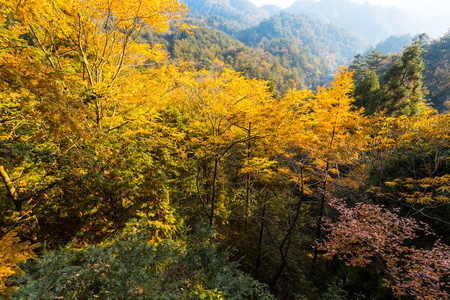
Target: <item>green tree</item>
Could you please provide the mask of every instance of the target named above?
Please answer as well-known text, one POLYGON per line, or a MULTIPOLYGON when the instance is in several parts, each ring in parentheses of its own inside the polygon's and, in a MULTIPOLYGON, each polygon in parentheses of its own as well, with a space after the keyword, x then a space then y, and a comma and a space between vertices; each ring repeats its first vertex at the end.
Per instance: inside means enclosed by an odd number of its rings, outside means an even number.
POLYGON ((444 36, 428 44, 423 54, 425 66, 424 75, 424 82, 429 91, 429 97, 435 108, 441 112, 448 110, 450 102, 450 30, 444 36))
POLYGON ((368 69, 377 73, 377 74, 382 71, 385 66, 384 60, 385 60, 387 56, 376 50, 375 50, 369 54, 365 59, 365 63, 368 69))
POLYGON ((369 115, 373 114, 376 110, 380 100, 380 87, 379 80, 377 74, 373 71, 369 71, 368 70, 369 74, 357 84, 353 92, 353 95, 355 99, 354 106, 358 108, 365 108, 365 114, 369 115))
POLYGON ((366 74, 367 65, 366 65, 364 56, 361 54, 357 54, 349 67, 349 71, 353 72, 353 79, 355 84, 357 84, 363 80, 366 74))
POLYGON ((401 57, 383 76, 384 82, 382 89, 383 98, 379 110, 391 116, 408 115, 408 116, 420 114, 426 107, 425 103, 423 86, 422 73, 424 66, 423 60, 421 56, 422 50, 422 45, 420 41, 416 40, 412 45, 406 48, 401 57))

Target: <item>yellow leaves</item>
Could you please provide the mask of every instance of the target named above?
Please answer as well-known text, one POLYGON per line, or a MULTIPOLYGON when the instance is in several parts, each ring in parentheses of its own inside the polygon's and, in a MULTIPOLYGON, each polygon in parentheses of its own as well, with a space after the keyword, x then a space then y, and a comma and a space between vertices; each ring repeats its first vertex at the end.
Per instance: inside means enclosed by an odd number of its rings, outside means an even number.
POLYGON ((92 87, 105 82, 111 84, 116 82, 120 78, 126 77, 137 67, 149 61, 160 61, 163 56, 158 46, 151 47, 146 44, 138 44, 136 41, 143 26, 150 26, 157 30, 162 30, 168 27, 169 18, 182 18, 187 10, 185 5, 173 0, 154 1, 150 0, 130 0, 125 2, 116 0, 49 0, 35 1, 3 0, 1 15, 16 22, 7 26, 6 35, 10 38, 22 39, 24 32, 33 43, 34 56, 50 68, 52 72, 61 72, 67 74, 77 74, 81 81, 87 80, 92 87))
POLYGON ((6 296, 10 294, 16 287, 10 286, 6 286, 5 283, 8 277, 16 273, 20 273, 22 272, 17 263, 26 261, 35 257, 33 251, 38 245, 32 245, 28 242, 21 242, 17 236, 16 230, 12 230, 7 232, 4 236, 0 238, 0 294, 6 296))
POLYGON ((127 59, 129 63, 142 64, 148 60, 157 62, 161 62, 164 58, 161 50, 163 45, 155 45, 151 47, 149 44, 145 44, 131 43, 127 49, 127 59))
POLYGON ((298 98, 298 107, 295 108, 296 116, 294 120, 296 132, 295 137, 299 146, 309 149, 316 149, 324 162, 330 159, 336 159, 344 161, 354 158, 358 158, 358 153, 364 146, 366 140, 362 134, 360 127, 362 116, 360 112, 352 110, 351 104, 353 100, 349 95, 352 85, 351 73, 346 72, 342 69, 333 82, 330 88, 321 87, 314 95, 311 91, 291 92, 286 98, 294 97, 298 98))
POLYGON ((440 195, 438 195, 434 197, 435 200, 439 202, 445 203, 449 202, 450 198, 446 196, 440 195))
POLYGON ((440 115, 432 110, 427 110, 423 115, 409 117, 405 116, 376 119, 374 125, 378 120, 379 124, 374 126, 376 132, 372 141, 371 150, 379 155, 379 159, 386 161, 391 161, 396 164, 407 165, 411 178, 405 178, 404 174, 401 179, 397 179, 392 182, 385 182, 386 187, 395 187, 397 191, 402 189, 401 198, 406 201, 413 203, 428 204, 435 202, 447 202, 449 197, 450 175, 445 173, 444 165, 448 164, 449 158, 446 154, 450 145, 450 138, 449 134, 450 120, 448 115, 440 115))
MULTIPOLYGON (((197 26, 185 23, 184 23, 180 25, 180 29, 189 34, 193 34, 194 33, 190 31, 190 29, 194 29, 198 27, 197 26)), ((216 57, 215 61, 219 61, 216 57)))
POLYGON ((247 174, 251 174, 253 178, 257 178, 259 180, 263 182, 268 182, 274 179, 278 174, 274 171, 274 167, 278 162, 271 160, 267 157, 255 157, 246 161, 243 168, 240 170, 243 175, 247 174))
POLYGON ((149 26, 159 32, 164 31, 168 28, 168 21, 172 18, 178 19, 184 17, 187 12, 187 7, 183 4, 175 0, 129 0, 125 1, 113 0, 75 0, 75 2, 90 18, 102 20, 109 19, 114 19, 112 23, 121 30, 134 26, 139 27, 149 26))

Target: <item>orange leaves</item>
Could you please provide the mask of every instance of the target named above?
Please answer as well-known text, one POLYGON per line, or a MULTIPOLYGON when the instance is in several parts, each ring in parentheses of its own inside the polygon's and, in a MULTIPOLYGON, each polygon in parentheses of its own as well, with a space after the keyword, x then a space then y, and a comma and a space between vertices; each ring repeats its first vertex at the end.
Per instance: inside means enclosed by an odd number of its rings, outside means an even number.
POLYGON ((28 259, 35 258, 33 251, 38 245, 32 245, 28 242, 21 242, 17 236, 17 232, 14 230, 10 230, 12 231, 7 232, 4 236, 0 238, 0 294, 7 296, 13 291, 15 287, 5 285, 5 282, 8 277, 16 273, 20 273, 22 272, 19 266, 17 266, 18 263, 26 261, 28 259))

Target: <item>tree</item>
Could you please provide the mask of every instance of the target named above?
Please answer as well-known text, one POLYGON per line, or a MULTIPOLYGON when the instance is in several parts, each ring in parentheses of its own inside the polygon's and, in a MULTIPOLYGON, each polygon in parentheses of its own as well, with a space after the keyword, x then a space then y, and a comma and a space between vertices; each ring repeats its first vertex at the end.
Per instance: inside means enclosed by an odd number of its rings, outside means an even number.
POLYGON ((407 115, 417 115, 424 111, 426 106, 425 103, 423 87, 422 72, 424 69, 424 64, 421 56, 422 50, 422 46, 420 41, 416 40, 413 44, 405 49, 400 59, 383 75, 384 83, 382 87, 383 95, 380 111, 392 116, 407 115))
POLYGON ((374 50, 365 58, 365 66, 366 64, 368 70, 375 72, 377 75, 384 72, 386 66, 386 62, 385 61, 387 57, 387 55, 383 55, 380 51, 374 50))
POLYGON ((3 46, 0 52, 1 123, 0 134, 2 141, 0 145, 2 174, 11 202, 1 204, 10 212, 31 209, 40 222, 41 237, 61 243, 86 230, 97 231, 97 239, 118 229, 139 210, 149 211, 148 207, 161 208, 165 194, 163 181, 156 180, 154 152, 148 151, 153 145, 172 142, 167 135, 159 133, 177 129, 162 128, 158 118, 165 108, 162 102, 171 86, 167 81, 173 69, 144 68, 163 57, 158 47, 137 43, 141 30, 148 28, 158 31, 167 30, 171 18, 179 19, 186 13, 186 6, 173 0, 157 1, 131 0, 125 4, 120 1, 59 1, 55 0, 41 1, 38 6, 34 1, 2 1, 0 13, 0 36, 3 46), (158 196, 151 198, 159 205, 145 205, 149 194, 158 196), (13 195, 10 183, 16 189, 13 195), (155 127, 161 127, 157 134, 155 127))
MULTIPOLYGON (((294 244, 305 244, 307 238, 300 235, 300 231, 307 235, 308 230, 314 232, 314 236, 319 239, 322 235, 322 218, 326 212, 326 198, 321 195, 318 190, 333 190, 351 180, 351 169, 358 164, 359 153, 364 149, 364 138, 360 129, 363 119, 360 111, 355 111, 352 107, 353 100, 350 94, 353 82, 351 77, 351 73, 341 69, 330 88, 322 87, 315 93, 307 90, 299 91, 295 90, 290 93, 282 100, 293 113, 287 121, 290 125, 286 145, 277 157, 280 165, 278 173, 285 187, 283 201, 280 208, 267 210, 262 221, 267 235, 278 253, 279 263, 274 269, 270 284, 273 290, 287 266, 291 265, 292 248, 294 244), (307 227, 303 224, 312 224, 307 227), (279 210, 280 214, 276 215, 279 210)), ((317 259, 319 249, 314 249, 313 260, 317 259)))
POLYGON ((17 287, 10 285, 5 285, 8 277, 14 274, 20 275, 23 272, 17 264, 21 262, 25 262, 26 260, 36 258, 36 256, 33 251, 39 244, 31 245, 29 241, 21 242, 17 235, 17 230, 13 229, 5 233, 0 239, 0 293, 7 298, 17 287))
POLYGON ((424 76, 424 81, 426 86, 429 91, 429 97, 435 108, 442 112, 448 110, 450 102, 450 50, 450 30, 444 36, 426 45, 425 50, 423 53, 423 57, 425 65, 424 76))
POLYGON ((369 71, 368 75, 361 80, 356 86, 353 92, 353 96, 355 100, 354 104, 356 108, 364 108, 365 115, 370 115, 374 113, 377 109, 380 103, 380 86, 379 82, 378 77, 374 71, 369 71))
POLYGON ((325 224, 329 232, 325 241, 319 244, 319 248, 326 251, 325 257, 330 259, 336 256, 350 266, 366 267, 374 264, 380 271, 389 276, 384 279, 386 285, 390 287, 396 297, 400 297, 409 295, 418 299, 449 299, 448 290, 450 286, 447 280, 450 270, 449 259, 450 247, 442 243, 438 240, 431 249, 422 249, 407 245, 408 241, 417 238, 420 230, 426 234, 432 234, 427 226, 411 218, 400 217, 395 212, 391 212, 382 207, 368 203, 357 203, 355 207, 348 207, 342 199, 333 199, 328 203, 339 212, 337 221, 326 220, 325 224))
POLYGON ((180 93, 177 100, 174 104, 191 116, 191 136, 190 145, 195 157, 197 172, 195 181, 198 199, 201 204, 202 211, 206 215, 210 228, 215 222, 218 205, 224 206, 218 200, 225 197, 227 191, 218 189, 218 182, 224 180, 227 158, 233 155, 233 150, 244 146, 252 148, 251 143, 258 140, 264 140, 269 141, 274 132, 269 131, 276 126, 277 118, 271 109, 276 102, 265 83, 254 80, 248 80, 233 71, 224 68, 223 72, 213 73, 205 71, 186 73, 184 79, 180 79, 180 93))
POLYGON ((349 67, 349 71, 353 72, 353 79, 355 84, 357 84, 361 82, 365 76, 367 66, 366 65, 364 57, 362 54, 357 54, 349 67))

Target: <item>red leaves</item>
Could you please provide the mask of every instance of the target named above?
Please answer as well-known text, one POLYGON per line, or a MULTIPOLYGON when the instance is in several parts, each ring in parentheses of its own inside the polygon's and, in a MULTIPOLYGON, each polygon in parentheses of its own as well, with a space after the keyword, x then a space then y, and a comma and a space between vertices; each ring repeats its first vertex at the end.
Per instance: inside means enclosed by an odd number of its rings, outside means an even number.
POLYGON ((319 249, 326 251, 324 257, 331 258, 336 256, 350 266, 356 266, 365 267, 370 264, 375 265, 390 277, 385 284, 390 287, 396 296, 412 295, 419 299, 449 299, 448 291, 450 284, 446 280, 450 274, 450 247, 437 241, 432 249, 419 249, 406 245, 405 241, 414 239, 418 236, 417 232, 421 231, 428 235, 433 234, 428 226, 413 219, 402 217, 380 206, 368 203, 359 203, 353 208, 348 207, 342 199, 332 199, 329 204, 339 212, 339 220, 333 223, 330 219, 325 220, 325 226, 329 231, 326 240, 318 245, 319 249))

